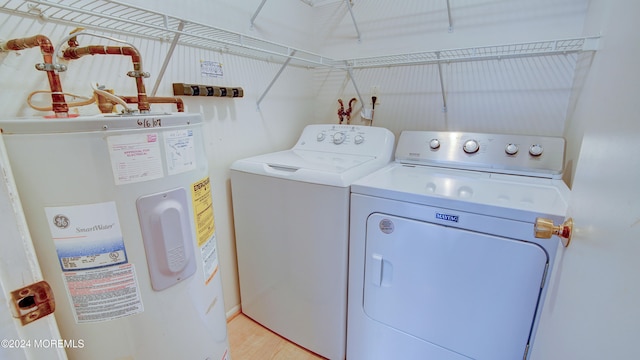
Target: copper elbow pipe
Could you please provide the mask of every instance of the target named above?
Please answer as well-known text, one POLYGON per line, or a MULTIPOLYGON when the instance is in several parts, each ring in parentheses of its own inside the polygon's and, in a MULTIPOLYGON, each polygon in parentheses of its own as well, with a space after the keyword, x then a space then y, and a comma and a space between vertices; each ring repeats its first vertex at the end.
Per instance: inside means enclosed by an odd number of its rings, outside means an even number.
MULTIPOLYGON (((184 104, 182 99, 177 97, 147 97, 148 103, 175 103, 177 108, 177 112, 184 112, 184 104)), ((117 96, 123 99, 127 104, 137 103, 138 98, 130 96, 117 96)))
POLYGON ((54 48, 50 40, 45 35, 36 35, 28 38, 19 38, 10 40, 0 45, 0 50, 10 50, 17 51, 34 47, 40 47, 43 57, 45 65, 44 71, 46 71, 51 91, 52 103, 52 108, 57 118, 64 118, 68 117, 68 107, 62 89, 61 82, 57 73, 52 66, 53 60, 54 48), (45 66, 48 64, 51 66, 45 66))
POLYGON ((150 106, 147 96, 142 74, 141 57, 137 50, 132 47, 106 46, 95 45, 80 47, 71 47, 66 49, 63 54, 63 59, 72 60, 78 59, 86 55, 94 55, 98 54, 109 55, 121 55, 130 56, 133 64, 134 71, 132 76, 136 78, 136 85, 138 94, 137 99, 138 109, 141 113, 150 111, 150 106))

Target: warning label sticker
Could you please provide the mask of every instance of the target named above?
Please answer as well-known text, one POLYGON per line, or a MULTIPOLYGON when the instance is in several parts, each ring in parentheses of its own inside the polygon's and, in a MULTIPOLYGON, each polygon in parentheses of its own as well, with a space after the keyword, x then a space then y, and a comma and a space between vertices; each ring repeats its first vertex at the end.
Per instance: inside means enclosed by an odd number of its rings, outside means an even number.
POLYGON ((206 242, 200 248, 203 260, 203 266, 205 277, 205 284, 209 284, 216 274, 218 269, 218 265, 217 244, 215 236, 214 236, 206 242))
POLYGON ((202 254, 203 264, 205 279, 205 284, 209 284, 217 272, 218 268, 217 244, 215 234, 215 224, 211 192, 210 180, 208 177, 193 184, 192 185, 192 199, 197 242, 202 254))
POLYGON ((214 235, 215 227, 210 182, 209 177, 196 182, 191 186, 192 192, 192 197, 196 234, 198 246, 202 246, 214 235))
POLYGON ((91 270, 68 272, 63 273, 63 277, 73 308, 76 324, 111 320, 143 312, 143 306, 133 264, 124 264, 117 266, 91 270))

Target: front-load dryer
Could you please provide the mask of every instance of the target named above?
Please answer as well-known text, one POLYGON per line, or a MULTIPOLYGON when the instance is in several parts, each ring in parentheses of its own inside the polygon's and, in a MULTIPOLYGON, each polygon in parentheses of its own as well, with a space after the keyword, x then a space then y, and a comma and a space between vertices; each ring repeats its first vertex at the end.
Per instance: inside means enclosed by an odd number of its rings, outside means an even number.
POLYGON ((350 186, 352 182, 388 164, 393 157, 394 135, 384 128, 346 125, 309 125, 303 131, 298 141, 292 149, 236 161, 231 166, 231 185, 241 297, 242 312, 259 323, 295 343, 329 359, 344 359, 346 342, 347 280, 350 186))
POLYGON ((564 140, 559 138, 462 133, 405 131, 399 137, 395 162, 352 184, 347 355, 348 360, 402 359, 407 360, 503 360, 526 359, 533 340, 559 243, 557 239, 539 239, 534 236, 534 224, 540 216, 558 223, 564 220, 569 190, 560 178, 563 164, 564 140))

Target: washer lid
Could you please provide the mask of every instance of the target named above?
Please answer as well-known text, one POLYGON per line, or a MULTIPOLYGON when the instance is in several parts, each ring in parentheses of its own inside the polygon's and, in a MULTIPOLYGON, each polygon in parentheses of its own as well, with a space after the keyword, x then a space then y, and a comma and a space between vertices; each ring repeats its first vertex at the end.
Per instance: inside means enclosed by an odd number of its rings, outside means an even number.
POLYGON ((294 148, 288 150, 256 156, 234 162, 231 167, 232 170, 299 181, 333 186, 346 187, 356 180, 388 164, 392 159, 394 143, 394 135, 389 130, 378 127, 324 124, 306 125, 294 148))
POLYGON ((465 170, 459 170, 425 166, 415 166, 397 163, 392 164, 352 184, 351 192, 355 193, 427 205, 480 213, 517 220, 530 221, 532 215, 555 215, 564 217, 568 206, 569 190, 562 180, 556 179, 534 178, 515 175, 507 175, 465 170))
POLYGON ((232 170, 299 181, 345 187, 350 185, 355 180, 387 164, 389 159, 382 159, 371 156, 366 156, 302 150, 287 150, 238 160, 231 165, 232 170))

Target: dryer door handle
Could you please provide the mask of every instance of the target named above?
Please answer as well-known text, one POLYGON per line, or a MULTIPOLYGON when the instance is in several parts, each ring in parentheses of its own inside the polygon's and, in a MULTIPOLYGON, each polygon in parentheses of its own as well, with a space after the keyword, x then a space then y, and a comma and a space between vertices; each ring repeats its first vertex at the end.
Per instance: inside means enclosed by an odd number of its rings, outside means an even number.
POLYGON ((368 267, 369 271, 369 278, 372 284, 378 287, 387 286, 391 285, 393 270, 393 266, 391 262, 384 259, 382 255, 376 253, 372 253, 370 261, 372 261, 368 267))
POLYGON ((381 255, 377 254, 372 254, 371 259, 372 263, 370 269, 370 277, 372 284, 378 287, 382 286, 383 272, 383 265, 384 261, 381 255))

